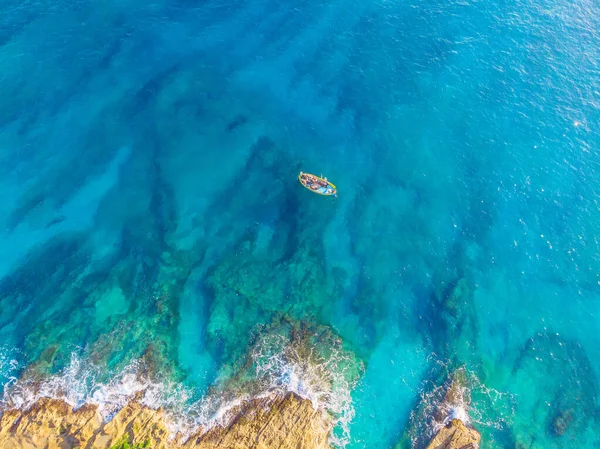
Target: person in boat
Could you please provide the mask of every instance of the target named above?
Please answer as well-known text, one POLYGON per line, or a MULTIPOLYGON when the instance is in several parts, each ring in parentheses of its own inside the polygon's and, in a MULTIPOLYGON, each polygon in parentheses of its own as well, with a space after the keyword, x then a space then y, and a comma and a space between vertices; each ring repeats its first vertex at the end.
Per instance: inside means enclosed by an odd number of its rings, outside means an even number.
POLYGON ((301 179, 307 183, 307 184, 311 184, 314 183, 314 179, 312 175, 303 173, 301 171, 301 179))
POLYGON ((317 177, 313 175, 307 174, 300 172, 300 178, 304 184, 312 190, 316 191, 322 188, 329 189, 329 183, 326 177, 322 179, 317 177))

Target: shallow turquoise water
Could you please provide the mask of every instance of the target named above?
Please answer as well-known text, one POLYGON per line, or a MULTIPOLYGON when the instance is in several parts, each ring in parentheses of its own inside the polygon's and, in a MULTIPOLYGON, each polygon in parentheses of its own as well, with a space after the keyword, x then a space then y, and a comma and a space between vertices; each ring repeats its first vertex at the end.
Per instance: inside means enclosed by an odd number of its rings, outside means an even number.
POLYGON ((325 387, 322 404, 341 417, 335 435, 353 449, 423 444, 413 429, 429 419, 416 412, 454 368, 465 365, 470 374, 472 421, 483 434, 482 447, 533 448, 600 447, 600 425, 600 257, 599 180, 600 14, 594 2, 368 2, 348 1, 288 3, 269 0, 244 2, 23 2, 8 0, 0 7, 0 171, 0 377, 7 403, 26 403, 34 394, 26 379, 48 379, 40 393, 114 405, 135 388, 150 388, 122 374, 139 371, 136 360, 144 359, 144 372, 160 374, 150 402, 182 407, 202 422, 228 397, 206 402, 215 391, 248 390, 246 381, 254 376, 313 397, 325 387), (296 345, 289 322, 301 322, 325 363, 320 371, 284 348, 296 345), (300 170, 325 175, 338 186, 339 198, 322 198, 303 189, 295 179, 300 170), (249 351, 259 368, 245 372, 249 351))

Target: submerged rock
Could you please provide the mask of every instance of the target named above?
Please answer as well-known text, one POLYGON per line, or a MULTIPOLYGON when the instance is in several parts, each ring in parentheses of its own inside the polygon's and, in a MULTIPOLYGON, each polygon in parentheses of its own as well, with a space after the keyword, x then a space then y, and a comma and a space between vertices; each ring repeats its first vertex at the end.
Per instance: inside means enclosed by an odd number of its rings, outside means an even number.
POLYGON ((552 432, 555 436, 560 436, 564 435, 574 418, 573 414, 573 410, 560 410, 552 420, 551 428, 552 432))
POLYGON ((510 380, 514 394, 519 397, 514 410, 515 416, 519 416, 511 426, 515 441, 522 447, 579 447, 588 444, 588 432, 592 427, 595 431, 597 406, 594 399, 598 397, 599 387, 593 375, 593 367, 589 357, 584 348, 578 341, 566 338, 555 331, 537 332, 526 341, 516 362, 510 380), (529 393, 535 388, 535 396, 529 393))
POLYGON ((426 449, 476 449, 479 447, 480 435, 475 429, 465 426, 461 420, 453 419, 444 427, 439 431, 429 444, 426 449))
POLYGON ((5 411, 0 420, 0 447, 5 449, 64 448, 86 447, 99 449, 115 447, 150 447, 154 449, 244 449, 248 448, 267 449, 324 449, 328 447, 328 438, 331 427, 330 419, 325 412, 313 408, 311 403, 290 392, 283 396, 264 397, 247 401, 235 409, 227 423, 207 429, 198 429, 191 437, 184 439, 178 434, 173 439, 167 430, 168 418, 161 409, 155 410, 145 406, 134 400, 124 407, 109 422, 104 422, 96 406, 87 405, 76 410, 61 400, 42 398, 26 411, 12 410, 5 411))

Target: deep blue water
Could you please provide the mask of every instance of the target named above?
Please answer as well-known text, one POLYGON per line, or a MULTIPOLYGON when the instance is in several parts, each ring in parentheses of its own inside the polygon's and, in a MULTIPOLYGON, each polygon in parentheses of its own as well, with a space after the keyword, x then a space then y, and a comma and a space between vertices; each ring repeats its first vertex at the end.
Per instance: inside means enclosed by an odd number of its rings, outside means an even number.
POLYGON ((0 7, 0 374, 6 404, 26 404, 35 394, 60 395, 76 404, 89 401, 116 406, 124 395, 142 387, 152 389, 151 404, 167 404, 202 422, 252 378, 262 378, 259 388, 276 384, 314 398, 340 418, 335 435, 350 448, 418 447, 429 434, 418 426, 430 419, 418 411, 453 370, 464 365, 469 374, 471 422, 483 433, 482 448, 600 448, 600 150, 600 10, 596 2, 356 1, 138 1, 4 1, 0 7), (320 197, 302 188, 296 178, 299 170, 325 175, 338 186, 338 198, 320 197), (316 362, 291 349, 303 344, 318 348, 316 362))

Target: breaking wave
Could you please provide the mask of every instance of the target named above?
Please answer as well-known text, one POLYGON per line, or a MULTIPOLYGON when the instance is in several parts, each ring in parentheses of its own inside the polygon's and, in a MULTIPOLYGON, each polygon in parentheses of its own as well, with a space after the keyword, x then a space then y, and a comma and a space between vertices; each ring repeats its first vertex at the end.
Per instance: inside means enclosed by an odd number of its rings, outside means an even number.
POLYGON ((437 384, 431 380, 426 381, 421 391, 420 398, 420 405, 411 414, 412 432, 411 439, 413 447, 419 447, 426 441, 430 440, 453 419, 458 419, 467 425, 475 426, 479 429, 487 428, 500 430, 505 425, 512 421, 514 414, 514 397, 508 393, 504 393, 488 387, 480 380, 474 372, 467 370, 463 367, 453 370, 446 363, 438 362, 439 366, 445 372, 446 381, 437 384))
MULTIPOLYGON (((61 399, 76 409, 86 404, 96 405, 103 418, 108 421, 122 408, 134 399, 144 405, 153 409, 162 408, 165 412, 166 423, 172 439, 176 436, 184 441, 201 427, 205 432, 216 425, 225 426, 236 414, 238 409, 245 401, 273 397, 291 392, 312 402, 313 408, 327 411, 331 417, 336 431, 332 432, 331 443, 339 448, 345 446, 349 440, 348 425, 354 415, 350 393, 353 385, 346 377, 346 356, 340 351, 332 351, 328 359, 319 359, 293 345, 280 336, 271 336, 260 339, 251 352, 251 372, 248 380, 234 388, 230 379, 218 383, 198 401, 193 388, 149 374, 143 360, 135 360, 108 382, 100 381, 105 375, 106 368, 92 364, 72 353, 70 363, 62 370, 41 380, 24 376, 17 378, 14 374, 5 384, 0 406, 0 410, 29 408, 40 398, 61 399)), ((0 358, 3 373, 17 370, 15 363, 2 354, 0 358)))
POLYGON ((358 378, 355 369, 360 369, 350 354, 342 350, 340 341, 328 342, 327 350, 330 352, 324 357, 310 346, 289 344, 282 335, 267 335, 259 340, 252 353, 252 357, 255 363, 257 379, 270 389, 293 392, 303 398, 311 401, 313 408, 326 410, 333 417, 335 430, 331 433, 330 443, 337 447, 345 447, 350 438, 349 425, 354 416, 351 394, 358 378))

